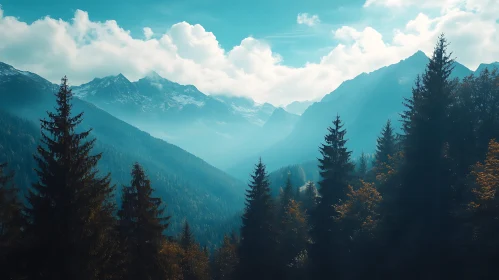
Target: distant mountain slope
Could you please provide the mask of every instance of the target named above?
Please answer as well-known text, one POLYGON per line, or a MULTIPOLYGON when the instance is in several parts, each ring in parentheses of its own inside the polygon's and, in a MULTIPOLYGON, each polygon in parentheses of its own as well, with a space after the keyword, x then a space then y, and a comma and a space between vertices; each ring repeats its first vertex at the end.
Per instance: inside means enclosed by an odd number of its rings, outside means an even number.
POLYGON ((283 125, 288 126, 293 126, 295 122, 299 121, 299 116, 295 114, 286 111, 285 109, 281 108, 276 108, 273 112, 272 114, 264 125, 264 127, 267 127, 272 128, 275 126, 279 126, 283 125))
MULTIPOLYGON (((351 80, 345 81, 331 93, 325 96, 322 100, 311 105, 302 115, 289 136, 259 154, 266 163, 268 168, 272 170, 298 162, 304 162, 319 157, 319 147, 327 132, 327 127, 331 126, 334 118, 339 114, 347 130, 348 146, 354 152, 353 156, 357 156, 363 150, 367 152, 374 152, 377 136, 387 119, 392 119, 395 127, 399 126, 399 115, 403 110, 403 98, 411 96, 411 90, 417 75, 423 73, 429 58, 420 51, 398 63, 377 70, 370 73, 364 73, 351 80)), ((252 162, 257 161, 257 156, 253 156, 236 165, 227 171, 241 179, 246 179, 252 162)), ((460 78, 473 73, 473 72, 457 62, 452 76, 460 78)))
POLYGON ((484 63, 480 64, 478 68, 474 71, 475 75, 479 75, 481 72, 487 68, 490 71, 495 70, 493 69, 499 70, 499 62, 495 62, 493 63, 486 64, 484 63))
POLYGON ((286 110, 286 111, 297 115, 302 115, 303 113, 308 107, 314 103, 315 102, 309 101, 294 101, 283 108, 286 110))
MULTIPOLYGON (((319 160, 312 160, 298 164, 295 164, 283 167, 269 173, 269 179, 272 193, 275 195, 279 194, 280 189, 284 187, 286 183, 289 173, 293 188, 302 187, 307 183, 305 182, 311 181, 317 184, 321 179, 319 171, 319 160)), ((351 161, 358 167, 359 165, 360 157, 354 158, 352 156, 351 161)), ((371 167, 368 161, 368 168, 372 168, 371 167)), ((373 159, 368 157, 370 162, 373 159)))
MULTIPOLYGON (((218 95, 214 96, 205 95, 192 85, 181 85, 163 78, 155 72, 151 72, 145 77, 135 82, 131 82, 121 74, 102 78, 96 78, 88 83, 73 87, 76 96, 92 103, 119 118, 155 136, 177 145, 198 156, 221 169, 229 166, 239 157, 249 156, 251 150, 260 150, 275 143, 272 137, 268 137, 262 130, 262 126, 269 118, 275 109, 273 105, 267 103, 258 104, 249 98, 218 95), (251 141, 248 146, 241 146, 247 138, 257 135, 262 146, 258 146, 251 141)), ((279 132, 280 127, 275 127, 276 132, 283 134, 289 133, 288 128, 279 132)))
POLYGON ((306 182, 310 181, 317 182, 320 180, 320 176, 318 166, 318 160, 314 160, 303 163, 292 165, 280 168, 274 171, 269 173, 269 179, 271 186, 271 191, 274 195, 278 195, 281 188, 284 188, 289 174, 290 174, 291 185, 295 188, 304 186, 306 182))
MULTIPOLYGON (((264 125, 257 130, 249 134, 237 144, 240 148, 244 150, 243 152, 236 150, 233 151, 236 162, 249 155, 253 155, 256 159, 259 152, 270 147, 274 143, 278 142, 286 138, 293 129, 299 119, 299 116, 287 112, 282 108, 276 108, 273 112, 264 125)), ((230 164, 228 170, 233 164, 230 164)))
POLYGON ((225 103, 231 108, 233 112, 236 112, 245 118, 252 123, 261 126, 265 124, 276 108, 272 104, 266 103, 261 104, 257 103, 250 98, 233 96, 223 95, 215 95, 214 98, 219 100, 225 103))
POLYGON ((232 111, 223 102, 202 93, 195 87, 191 85, 181 85, 160 77, 157 73, 153 72, 136 82, 131 82, 122 74, 100 78, 96 78, 90 82, 73 88, 75 96, 95 104, 105 110, 122 118, 129 117, 132 113, 134 118, 179 123, 185 123, 200 118, 211 120, 245 121, 243 117, 232 111))
MULTIPOLYGON (((143 165, 159 195, 168 203, 168 212, 174 214, 172 228, 173 232, 179 229, 181 221, 186 218, 196 227, 195 232, 210 238, 220 233, 209 226, 226 226, 242 208, 245 185, 193 155, 178 147, 156 138, 118 119, 89 103, 75 98, 73 104, 74 113, 84 111, 84 121, 79 129, 93 128, 91 136, 97 138, 96 152, 104 151, 103 159, 100 165, 103 172, 112 171, 113 182, 119 185, 128 184, 130 169, 135 160, 143 165)), ((5 110, 0 115, 0 162, 7 160, 18 173, 17 178, 24 188, 33 178, 32 168, 34 167, 31 155, 34 151, 40 132, 37 119, 45 117, 45 111, 54 107, 56 86, 34 74, 22 72, 3 64, 0 67, 0 100, 0 109, 5 110), (27 121, 17 119, 20 117, 27 121)))

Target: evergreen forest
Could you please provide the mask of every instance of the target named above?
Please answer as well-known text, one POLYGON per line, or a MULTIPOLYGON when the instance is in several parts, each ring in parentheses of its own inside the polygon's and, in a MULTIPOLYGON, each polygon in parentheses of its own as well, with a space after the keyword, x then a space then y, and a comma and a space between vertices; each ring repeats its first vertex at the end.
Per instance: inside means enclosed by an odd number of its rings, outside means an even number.
POLYGON ((0 150, 15 149, 19 154, 6 154, 7 162, 0 163, 0 279, 53 280, 253 280, 288 279, 292 280, 361 279, 497 279, 499 272, 499 100, 499 71, 485 69, 478 75, 471 75, 461 80, 452 77, 454 58, 445 37, 441 34, 423 73, 414 81, 411 97, 399 101, 406 107, 398 119, 390 119, 380 128, 375 151, 363 151, 359 160, 354 159, 348 147, 349 135, 340 114, 331 120, 319 150, 317 180, 310 180, 303 186, 292 179, 298 175, 291 172, 273 179, 279 181, 280 189, 274 189, 263 158, 255 163, 241 206, 245 210, 228 225, 209 224, 204 220, 191 221, 180 215, 190 211, 209 211, 205 209, 172 210, 156 191, 162 189, 161 181, 151 179, 152 171, 142 165, 139 159, 125 171, 131 179, 127 185, 118 186, 112 182, 113 172, 103 172, 98 165, 105 153, 114 151, 100 147, 91 127, 81 127, 86 112, 75 111, 72 91, 65 76, 55 94, 56 108, 46 108, 46 115, 39 123, 40 131, 32 131, 28 134, 17 131, 24 121, 19 119, 12 125, 0 124, 4 131, 0 135, 19 134, 18 142, 8 143, 0 137, 0 150), (15 174, 20 170, 28 170, 33 161, 35 168, 21 177, 15 174), (213 228, 195 235, 192 228, 213 228))

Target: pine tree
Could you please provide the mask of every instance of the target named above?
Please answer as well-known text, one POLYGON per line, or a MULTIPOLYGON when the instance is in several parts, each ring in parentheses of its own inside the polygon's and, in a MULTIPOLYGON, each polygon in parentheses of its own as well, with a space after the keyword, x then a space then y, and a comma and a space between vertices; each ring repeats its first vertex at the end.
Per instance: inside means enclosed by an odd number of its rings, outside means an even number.
POLYGON ((261 161, 257 164, 246 194, 246 207, 242 218, 241 237, 239 252, 240 261, 238 266, 237 273, 238 279, 260 279, 264 280, 271 279, 280 279, 281 276, 276 268, 275 262, 276 258, 276 230, 274 227, 274 205, 270 191, 270 186, 264 164, 261 161))
POLYGON ((293 198, 295 201, 300 202, 301 202, 303 198, 302 195, 301 188, 299 185, 295 190, 295 192, 293 198))
POLYGON ((38 147, 35 159, 38 165, 36 172, 39 178, 38 182, 34 183, 27 197, 29 204, 26 211, 29 216, 29 224, 27 228, 31 247, 29 268, 30 278, 55 280, 62 279, 86 280, 95 279, 110 279, 116 276, 114 269, 117 249, 115 226, 116 222, 112 214, 115 208, 112 198, 114 187, 110 185, 110 175, 99 177, 96 166, 102 154, 90 155, 96 139, 87 140, 91 130, 78 133, 74 131, 81 122, 83 113, 73 116, 71 110, 72 93, 65 76, 56 95, 56 113, 48 112, 48 120, 41 120, 42 142, 38 147))
POLYGON ((308 225, 306 217, 299 203, 294 200, 289 200, 283 216, 280 221, 279 248, 279 259, 284 275, 282 279, 303 279, 305 275, 305 266, 307 259, 307 247, 309 238, 308 233, 308 225))
MULTIPOLYGON (((388 163, 389 156, 394 156, 396 152, 396 141, 394 132, 391 124, 391 120, 388 120, 382 130, 380 135, 377 140, 374 166, 378 168, 384 164, 388 163)), ((381 169, 379 172, 383 172, 381 169)))
POLYGON ((214 280, 229 280, 236 279, 234 273, 239 260, 237 254, 237 245, 231 237, 225 235, 221 247, 217 249, 214 255, 213 274, 214 280))
POLYGON ((20 275, 20 269, 19 265, 23 260, 20 255, 22 248, 22 235, 25 224, 24 217, 22 211, 23 206, 18 197, 18 190, 13 181, 13 173, 7 174, 5 171, 7 164, 0 164, 0 279, 17 279, 20 275))
POLYGON ((179 239, 180 241, 180 245, 183 251, 182 259, 180 265, 183 277, 182 280, 208 280, 210 275, 209 268, 209 260, 207 255, 203 251, 199 245, 195 240, 189 226, 187 220, 184 224, 182 232, 179 239))
POLYGON ((402 188, 390 212, 398 214, 397 224, 387 225, 394 230, 388 238, 392 243, 394 261, 398 261, 401 275, 391 272, 394 277, 401 277, 403 271, 418 271, 410 276, 420 278, 437 276, 448 271, 452 256, 452 247, 449 236, 453 230, 454 222, 451 214, 452 208, 452 183, 450 179, 450 168, 448 160, 448 129, 450 122, 448 116, 452 100, 451 94, 454 83, 449 78, 453 68, 453 61, 447 53, 447 45, 446 40, 442 34, 439 39, 432 56, 422 77, 417 79, 411 99, 407 99, 405 104, 407 109, 402 116, 404 133, 403 137, 404 161, 401 172, 402 180, 402 188))
POLYGON ((304 192, 302 196, 302 202, 303 208, 307 216, 315 210, 317 204, 318 192, 314 182, 310 181, 306 183, 304 192))
POLYGON ((183 226, 182 231, 180 238, 180 243, 181 247, 185 250, 189 249, 194 243, 194 238, 190 228, 189 222, 185 221, 183 226))
POLYGON ((142 167, 137 162, 132 166, 131 177, 131 186, 123 186, 122 207, 118 212, 119 220, 119 227, 122 243, 126 249, 127 263, 128 270, 127 277, 131 279, 166 279, 167 276, 160 263, 160 252, 165 238, 163 232, 168 228, 170 216, 164 216, 164 209, 161 199, 152 197, 154 191, 146 174, 142 167))
POLYGON ((278 213, 281 218, 285 211, 285 209, 289 203, 293 198, 293 187, 291 181, 291 175, 292 174, 288 173, 286 184, 280 195, 279 200, 279 213, 278 213))
POLYGON ((309 256, 313 266, 312 271, 313 279, 321 279, 338 277, 342 277, 344 265, 348 255, 346 244, 348 238, 341 233, 335 220, 338 215, 333 206, 346 198, 346 193, 348 190, 348 182, 354 170, 354 165, 350 159, 350 153, 345 146, 347 140, 345 138, 346 130, 342 129, 343 125, 338 115, 333 123, 333 127, 328 129, 329 133, 325 137, 325 142, 320 149, 323 158, 319 160, 320 174, 322 178, 320 182, 318 191, 320 196, 318 205, 311 215, 311 235, 313 243, 310 247, 309 256))
POLYGON ((363 179, 364 179, 366 175, 368 170, 367 159, 367 158, 364 152, 362 152, 359 160, 359 164, 358 173, 360 178, 363 179))
POLYGON ((392 193, 388 194, 387 197, 392 196, 394 189, 397 184, 394 176, 399 169, 400 164, 402 160, 402 153, 399 148, 399 143, 392 127, 390 119, 388 120, 381 132, 377 140, 377 146, 374 158, 372 172, 370 178, 372 177, 372 182, 376 181, 377 190, 385 196, 387 191, 392 193))
POLYGON ((281 193, 279 201, 279 210, 277 214, 277 222, 276 227, 278 236, 278 259, 274 261, 280 266, 280 270, 284 271, 285 275, 284 274, 285 280, 295 276, 297 272, 301 272, 298 268, 300 264, 299 254, 302 254, 305 249, 307 236, 308 236, 308 228, 305 217, 300 206, 293 196, 293 187, 291 183, 291 175, 289 172, 285 187, 281 193))

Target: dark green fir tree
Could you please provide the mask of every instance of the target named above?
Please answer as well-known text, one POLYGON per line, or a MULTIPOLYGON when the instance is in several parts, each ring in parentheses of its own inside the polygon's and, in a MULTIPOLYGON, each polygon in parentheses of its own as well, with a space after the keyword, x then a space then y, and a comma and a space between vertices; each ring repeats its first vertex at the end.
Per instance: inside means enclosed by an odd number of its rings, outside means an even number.
POLYGON ((167 275, 162 269, 160 254, 162 244, 165 240, 164 232, 168 227, 169 216, 164 216, 164 206, 160 198, 153 197, 153 189, 149 180, 142 167, 138 163, 134 163, 131 173, 132 178, 130 186, 123 186, 122 203, 122 208, 118 211, 119 221, 119 227, 122 244, 125 249, 127 258, 127 279, 166 279, 167 275))
POLYGON ((402 143, 404 159, 401 169, 401 188, 397 198, 393 200, 393 207, 387 211, 395 214, 399 218, 388 226, 392 230, 392 234, 387 238, 392 244, 392 268, 389 274, 396 278, 402 277, 406 279, 425 279, 449 278, 452 271, 457 271, 453 264, 453 245, 451 236, 455 229, 455 223, 453 215, 453 190, 448 153, 448 130, 450 126, 449 111, 453 102, 452 93, 455 83, 450 78, 453 67, 454 61, 447 52, 447 43, 445 37, 441 34, 423 76, 418 78, 414 87, 412 98, 406 100, 406 110, 403 116, 403 132, 402 143))
POLYGON ((270 191, 270 185, 266 171, 265 166, 261 161, 257 164, 246 194, 246 207, 242 219, 241 237, 239 251, 240 262, 237 271, 237 275, 238 279, 281 279, 278 269, 275 264, 277 247, 276 240, 276 233, 274 213, 274 203, 270 191))
POLYGON ((320 174, 322 178, 319 184, 318 192, 320 197, 316 208, 312 213, 310 218, 312 243, 310 247, 309 256, 312 264, 311 269, 311 274, 313 279, 328 279, 342 277, 345 266, 345 262, 348 258, 348 250, 346 246, 348 242, 348 238, 341 233, 334 219, 339 215, 335 210, 333 206, 338 204, 342 200, 347 199, 348 183, 355 168, 350 158, 351 152, 346 147, 345 130, 339 116, 337 116, 333 123, 333 127, 328 128, 329 133, 325 137, 325 142, 320 149, 322 157, 319 161, 320 174))
POLYGON ((294 193, 293 192, 293 187, 291 181, 291 173, 288 173, 285 186, 282 190, 280 194, 279 201, 279 216, 280 216, 284 215, 285 211, 285 209, 289 203, 293 198, 294 193))
POLYGON ((13 173, 7 173, 7 163, 0 164, 0 279, 19 279, 23 275, 22 271, 23 257, 22 253, 23 245, 22 235, 25 227, 25 223, 24 216, 22 212, 23 206, 18 197, 18 190, 16 186, 13 182, 13 173))
POLYGON ((116 220, 113 216, 115 205, 112 198, 114 187, 110 183, 110 175, 98 176, 97 166, 102 154, 90 155, 96 139, 88 139, 91 130, 77 132, 76 128, 82 121, 82 113, 72 115, 72 94, 65 76, 56 95, 56 112, 48 112, 48 119, 41 120, 42 137, 35 156, 37 167, 38 182, 34 183, 28 194, 28 205, 26 209, 29 219, 27 230, 30 246, 28 271, 31 279, 46 279, 55 280, 72 279, 76 280, 111 279, 118 276, 116 269, 118 250, 116 227, 116 220))
POLYGON ((188 222, 186 221, 185 221, 183 226, 181 235, 180 236, 179 242, 181 246, 184 250, 188 250, 190 247, 194 245, 194 238, 188 222))
POLYGON ((302 195, 301 196, 301 202, 306 215, 309 216, 315 209, 317 205, 318 195, 318 191, 316 187, 314 182, 310 181, 306 183, 305 188, 302 195))
POLYGON ((360 178, 361 179, 365 179, 366 175, 368 171, 368 166, 366 153, 362 152, 360 158, 359 157, 358 175, 360 178))
POLYGON ((389 157, 395 156, 396 150, 396 140, 394 131, 391 124, 391 120, 388 120, 382 130, 380 135, 377 140, 376 150, 374 162, 374 166, 379 169, 378 172, 384 172, 383 166, 389 162, 389 157))

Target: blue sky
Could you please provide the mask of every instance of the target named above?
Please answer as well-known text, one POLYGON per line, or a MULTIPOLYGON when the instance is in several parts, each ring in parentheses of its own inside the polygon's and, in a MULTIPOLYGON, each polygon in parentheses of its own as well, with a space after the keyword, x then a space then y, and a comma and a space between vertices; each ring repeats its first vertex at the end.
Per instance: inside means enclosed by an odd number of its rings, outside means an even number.
POLYGON ((110 19, 116 20, 121 27, 131 31, 133 36, 142 36, 142 27, 147 26, 158 32, 166 32, 170 26, 178 22, 186 21, 192 24, 200 24, 207 30, 213 32, 224 49, 229 49, 240 43, 242 39, 251 36, 268 41, 274 50, 282 56, 284 64, 292 66, 303 66, 307 61, 316 62, 331 49, 334 39, 331 31, 344 25, 352 26, 373 23, 381 28, 383 24, 379 19, 382 14, 380 10, 366 11, 362 7, 364 0, 337 0, 333 1, 315 0, 254 0, 250 1, 192 0, 187 1, 175 0, 162 1, 154 0, 75 0, 69 1, 47 0, 4 0, 2 6, 8 14, 18 17, 24 21, 31 22, 44 16, 49 15, 54 18, 69 20, 73 17, 76 9, 80 9, 88 12, 92 20, 103 21, 110 19), (311 27, 297 23, 297 16, 300 12, 319 16, 321 24, 311 27))
POLYGON ((226 93, 251 97, 261 102, 267 101, 276 104, 285 104, 295 100, 315 100, 330 92, 344 80, 396 62, 420 49, 429 54, 439 33, 445 32, 454 44, 452 49, 462 63, 473 69, 480 63, 499 60, 497 32, 499 5, 492 0, 306 0, 264 0, 242 1, 212 0, 168 1, 146 0, 75 0, 62 2, 53 0, 3 0, 0 12, 0 37, 7 38, 0 45, 0 60, 22 69, 36 72, 53 81, 57 81, 62 74, 54 70, 55 60, 67 57, 69 61, 61 67, 77 85, 94 77, 122 73, 130 79, 135 80, 153 70, 167 78, 182 83, 193 84, 208 94, 226 93), (318 20, 305 24, 297 19, 305 14, 318 20), (146 38, 144 33, 145 26, 153 31, 152 38, 146 38), (116 26, 108 21, 116 20, 116 26))

